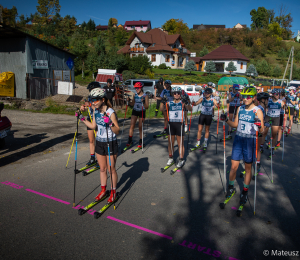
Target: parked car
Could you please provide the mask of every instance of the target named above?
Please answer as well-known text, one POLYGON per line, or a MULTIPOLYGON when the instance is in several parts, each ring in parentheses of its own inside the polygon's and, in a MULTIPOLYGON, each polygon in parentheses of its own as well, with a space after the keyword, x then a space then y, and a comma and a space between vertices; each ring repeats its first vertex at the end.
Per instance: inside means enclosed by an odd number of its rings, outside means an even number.
POLYGON ((159 80, 151 79, 129 79, 124 82, 125 85, 128 86, 128 90, 133 91, 131 92, 135 93, 134 86, 135 83, 138 82, 143 82, 144 84, 144 89, 143 87, 144 93, 145 93, 150 97, 148 98, 153 98, 154 96, 154 87, 158 81, 159 80))

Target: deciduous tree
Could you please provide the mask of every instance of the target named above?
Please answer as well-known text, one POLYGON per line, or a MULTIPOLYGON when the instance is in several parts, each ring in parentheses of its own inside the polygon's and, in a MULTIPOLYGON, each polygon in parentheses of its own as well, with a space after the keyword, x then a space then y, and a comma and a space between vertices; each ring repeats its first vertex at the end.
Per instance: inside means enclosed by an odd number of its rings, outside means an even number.
POLYGON ((43 24, 45 24, 49 22, 49 19, 53 19, 52 18, 55 14, 60 12, 61 5, 60 7, 59 2, 59 0, 38 0, 38 3, 37 10, 40 16, 40 19, 43 24))

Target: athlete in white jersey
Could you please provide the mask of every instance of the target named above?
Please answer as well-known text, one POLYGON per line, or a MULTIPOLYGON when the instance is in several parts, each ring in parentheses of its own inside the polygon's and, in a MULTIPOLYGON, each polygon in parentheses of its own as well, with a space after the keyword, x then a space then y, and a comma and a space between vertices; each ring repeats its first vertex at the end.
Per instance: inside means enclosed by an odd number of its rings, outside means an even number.
POLYGON ((118 178, 117 173, 115 167, 117 158, 118 150, 118 145, 116 137, 120 129, 118 124, 118 120, 115 111, 111 107, 111 105, 106 96, 105 90, 100 88, 95 88, 90 93, 93 111, 93 117, 94 119, 92 123, 87 120, 83 118, 81 120, 91 129, 97 129, 96 142, 95 150, 100 169, 101 192, 97 196, 94 200, 100 200, 104 197, 106 193, 107 175, 107 170, 112 177, 111 190, 111 194, 108 200, 108 204, 114 201, 116 197, 116 190, 118 178), (108 150, 108 144, 110 149, 108 150))
POLYGON ((240 197, 240 204, 245 205, 247 201, 248 197, 248 191, 251 179, 251 173, 252 163, 255 162, 256 152, 256 142, 255 144, 256 131, 263 132, 264 130, 263 114, 261 110, 254 104, 256 93, 256 89, 253 87, 245 87, 241 93, 243 97, 244 105, 238 108, 237 115, 234 122, 230 120, 228 120, 226 115, 222 114, 220 119, 226 121, 229 126, 233 127, 237 127, 237 132, 234 141, 232 149, 231 164, 231 168, 229 176, 229 183, 226 197, 228 198, 232 197, 235 192, 234 185, 236 177, 236 172, 239 166, 240 160, 244 160, 245 164, 245 170, 246 172, 244 180, 244 187, 240 197))
POLYGON ((168 145, 169 159, 166 165, 171 165, 174 163, 173 158, 173 151, 175 140, 175 135, 176 137, 178 146, 179 154, 179 159, 177 165, 178 168, 181 168, 184 164, 184 152, 185 154, 184 145, 184 131, 183 127, 184 121, 184 109, 190 110, 191 112, 192 108, 189 104, 188 98, 186 96, 181 99, 182 89, 179 87, 175 87, 171 89, 171 94, 173 98, 173 101, 168 101, 167 97, 164 97, 162 100, 167 110, 166 110, 168 118, 169 125, 168 134, 169 136, 168 141, 168 145))

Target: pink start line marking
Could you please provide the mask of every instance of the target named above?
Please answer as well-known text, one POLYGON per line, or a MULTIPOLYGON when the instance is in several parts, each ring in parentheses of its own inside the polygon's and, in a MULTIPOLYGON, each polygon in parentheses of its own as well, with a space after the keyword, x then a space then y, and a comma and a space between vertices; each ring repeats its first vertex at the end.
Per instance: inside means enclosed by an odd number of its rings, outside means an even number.
POLYGON ((118 219, 110 216, 107 216, 107 218, 112 220, 126 225, 134 228, 142 230, 146 232, 151 233, 156 235, 167 239, 172 240, 172 237, 159 233, 158 232, 147 229, 125 221, 121 220, 118 219))
POLYGON ((71 202, 67 202, 56 198, 42 193, 29 189, 26 189, 26 191, 28 191, 44 197, 57 201, 64 204, 69 205, 70 203, 71 202))

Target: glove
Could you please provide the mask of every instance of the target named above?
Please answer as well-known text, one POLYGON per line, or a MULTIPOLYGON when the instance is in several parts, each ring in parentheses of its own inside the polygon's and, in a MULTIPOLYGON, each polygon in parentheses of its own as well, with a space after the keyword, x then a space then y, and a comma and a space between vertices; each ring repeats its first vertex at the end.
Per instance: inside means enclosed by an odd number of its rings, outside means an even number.
POLYGON ((223 121, 227 122, 228 118, 227 120, 227 115, 225 114, 221 114, 220 119, 222 121, 223 121))
POLYGON ((218 96, 216 96, 215 99, 217 102, 218 104, 220 101, 220 97, 218 96))
POLYGON ((284 98, 288 101, 290 101, 291 100, 289 96, 287 96, 284 98))
POLYGON ((162 98, 162 103, 165 104, 167 103, 168 99, 166 95, 162 98))
POLYGON ((190 104, 189 103, 188 97, 187 96, 183 96, 182 98, 182 102, 186 105, 190 104))
POLYGON ((85 121, 85 117, 81 114, 80 113, 79 118, 81 121, 85 121))
POLYGON ((141 100, 144 105, 145 103, 145 99, 144 96, 141 100))
POLYGON ((259 118, 255 118, 255 121, 254 123, 257 127, 258 125, 259 130, 261 127, 261 120, 259 118))
POLYGON ((104 115, 103 117, 104 121, 106 124, 109 123, 110 120, 108 119, 110 118, 104 115))
POLYGON ((192 103, 192 106, 195 106, 196 104, 196 102, 194 100, 192 103))

